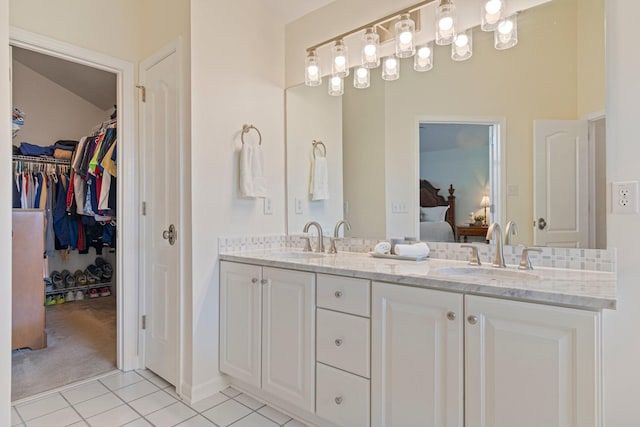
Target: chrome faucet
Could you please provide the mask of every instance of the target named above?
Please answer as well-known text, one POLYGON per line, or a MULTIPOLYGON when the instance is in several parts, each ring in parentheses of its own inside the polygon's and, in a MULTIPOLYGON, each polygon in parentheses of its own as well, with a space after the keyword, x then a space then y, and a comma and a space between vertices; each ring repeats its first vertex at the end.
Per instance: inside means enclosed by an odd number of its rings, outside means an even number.
POLYGON ((349 222, 345 220, 341 220, 339 221, 338 221, 334 229, 334 235, 330 240, 330 246, 327 252, 330 254, 335 254, 337 253, 337 249, 335 245, 336 240, 340 239, 339 238, 339 229, 342 224, 346 230, 351 230, 351 227, 349 222))
MULTIPOLYGON (((306 223, 303 229, 303 233, 307 233, 311 225, 315 226, 318 232, 318 242, 316 252, 324 252, 323 233, 322 229, 319 223, 314 221, 311 221, 306 223)), ((310 245, 307 246, 309 247, 305 247, 305 251, 309 251, 310 249, 310 245)))
POLYGON ((511 245, 511 235, 516 236, 518 233, 518 229, 517 224, 513 221, 509 221, 506 226, 505 230, 504 239, 504 244, 507 245, 511 245))
POLYGON ((492 264, 495 267, 502 268, 506 267, 506 266, 503 254, 503 250, 502 231, 500 226, 496 221, 489 226, 486 236, 486 240, 495 240, 496 244, 495 255, 494 260, 492 264))

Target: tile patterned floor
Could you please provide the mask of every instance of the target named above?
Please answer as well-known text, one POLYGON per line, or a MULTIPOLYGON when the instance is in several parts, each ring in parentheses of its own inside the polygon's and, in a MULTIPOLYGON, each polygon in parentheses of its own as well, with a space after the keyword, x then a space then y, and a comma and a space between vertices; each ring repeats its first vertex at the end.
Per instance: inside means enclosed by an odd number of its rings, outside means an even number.
POLYGON ((304 424, 230 387, 205 400, 190 406, 182 402, 175 393, 174 388, 150 371, 139 370, 124 373, 119 372, 58 392, 53 392, 32 400, 22 401, 12 407, 12 426, 27 427, 59 427, 70 426, 113 427, 117 426, 138 427, 148 426, 167 427, 171 426, 188 427, 276 427, 280 426, 293 427, 306 427, 304 424))

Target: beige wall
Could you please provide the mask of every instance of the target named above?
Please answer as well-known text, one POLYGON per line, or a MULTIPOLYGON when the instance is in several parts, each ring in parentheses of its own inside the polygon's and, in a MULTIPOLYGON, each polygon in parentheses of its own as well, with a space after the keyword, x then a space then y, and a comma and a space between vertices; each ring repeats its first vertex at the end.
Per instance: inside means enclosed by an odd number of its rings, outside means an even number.
POLYGON ((605 50, 604 21, 604 6, 605 0, 581 0, 577 2, 578 10, 578 35, 577 40, 578 44, 577 51, 578 55, 577 72, 577 85, 578 89, 577 116, 581 117, 596 112, 605 110, 605 100, 606 88, 604 54, 605 50))
MULTIPOLYGON (((78 140, 89 133, 94 126, 109 118, 110 113, 99 108, 20 63, 13 61, 13 105, 18 108, 26 114, 25 124, 13 140, 14 146, 23 141, 42 146, 49 146, 62 139, 73 140, 78 140)), ((113 91, 117 89, 114 84, 113 91)))

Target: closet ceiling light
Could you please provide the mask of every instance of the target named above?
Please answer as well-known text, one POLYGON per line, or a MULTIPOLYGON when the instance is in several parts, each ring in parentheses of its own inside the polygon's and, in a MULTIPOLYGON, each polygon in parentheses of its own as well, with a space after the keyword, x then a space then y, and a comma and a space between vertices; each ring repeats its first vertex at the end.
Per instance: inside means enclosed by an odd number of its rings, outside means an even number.
POLYGON ((504 12, 506 7, 505 0, 488 0, 484 2, 481 12, 482 21, 481 24, 481 29, 484 31, 495 31, 501 18, 503 18, 504 12))

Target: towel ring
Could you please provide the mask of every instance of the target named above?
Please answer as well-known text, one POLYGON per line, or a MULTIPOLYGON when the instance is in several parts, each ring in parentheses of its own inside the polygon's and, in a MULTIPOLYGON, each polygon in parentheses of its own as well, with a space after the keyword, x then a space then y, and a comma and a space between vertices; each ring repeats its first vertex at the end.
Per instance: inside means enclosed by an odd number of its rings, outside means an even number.
POLYGON ((254 129, 257 133, 259 137, 259 141, 258 145, 261 145, 261 141, 262 139, 260 131, 253 125, 250 125, 244 124, 242 128, 241 139, 241 140, 243 144, 245 143, 244 138, 244 134, 250 132, 251 129, 254 129))
POLYGON ((326 157, 326 148, 325 144, 321 141, 312 140, 313 149, 313 153, 314 159, 316 156, 316 149, 320 148, 317 146, 321 146, 323 150, 322 155, 323 153, 323 157, 326 157))

